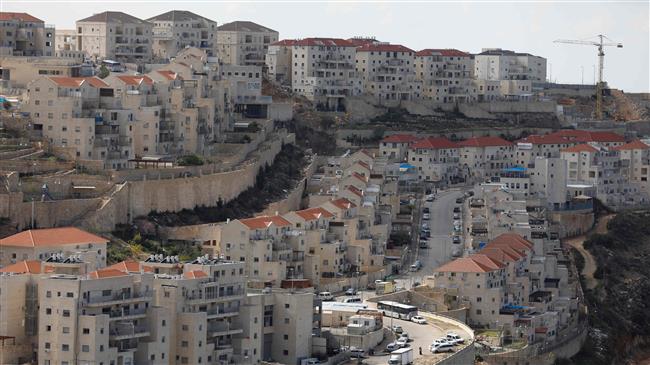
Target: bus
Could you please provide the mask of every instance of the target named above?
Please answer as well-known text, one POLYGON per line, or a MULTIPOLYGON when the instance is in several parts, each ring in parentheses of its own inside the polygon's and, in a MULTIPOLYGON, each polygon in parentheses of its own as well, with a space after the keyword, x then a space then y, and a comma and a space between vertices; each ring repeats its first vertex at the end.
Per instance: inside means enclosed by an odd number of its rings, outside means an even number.
POLYGON ((400 319, 409 320, 414 316, 418 315, 418 308, 415 306, 400 303, 392 301, 379 301, 377 307, 379 311, 383 313, 383 315, 400 319))

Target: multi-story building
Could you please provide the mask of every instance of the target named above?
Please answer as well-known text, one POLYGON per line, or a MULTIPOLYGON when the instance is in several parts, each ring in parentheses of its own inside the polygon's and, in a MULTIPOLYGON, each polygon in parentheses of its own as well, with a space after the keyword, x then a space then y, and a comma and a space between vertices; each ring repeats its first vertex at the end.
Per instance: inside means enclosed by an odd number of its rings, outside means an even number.
POLYGON ((514 148, 514 144, 499 137, 475 137, 459 142, 459 159, 462 171, 463 178, 474 177, 480 179, 494 175, 498 171, 514 164, 514 159, 515 155, 514 148))
POLYGON ((473 61, 470 54, 454 49, 426 49, 415 53, 415 70, 417 79, 422 82, 422 97, 426 99, 441 103, 455 103, 472 101, 476 99, 476 94, 471 75, 473 66, 473 61))
POLYGON ((77 46, 78 46, 77 35, 77 31, 73 29, 57 29, 55 35, 55 43, 56 51, 78 51, 77 46))
POLYGON ((0 12, 0 55, 48 57, 55 56, 55 33, 54 26, 50 25, 46 25, 43 21, 27 13, 0 12))
POLYGON ((85 260, 92 263, 93 267, 101 268, 106 266, 107 244, 108 240, 102 237, 84 231, 74 227, 63 227, 65 228, 34 229, 21 232, 0 240, 0 266, 15 264, 20 261, 39 260, 45 261, 54 254, 62 254, 66 256, 79 254, 83 254, 85 260))
POLYGON ((635 140, 624 145, 612 148, 619 152, 623 174, 627 177, 628 181, 639 185, 640 188, 646 193, 650 193, 650 146, 640 140, 635 140))
POLYGON ((403 100, 412 100, 420 98, 422 90, 422 83, 416 79, 415 68, 415 51, 401 45, 381 43, 367 43, 356 49, 356 69, 361 78, 365 93, 372 96, 378 104, 396 104, 403 100))
POLYGON ((283 85, 291 86, 292 82, 292 66, 293 62, 292 53, 292 46, 297 40, 286 39, 281 41, 275 42, 268 46, 268 51, 265 57, 265 62, 269 78, 283 85))
POLYGON ((301 40, 294 41, 291 45, 291 82, 293 91, 300 94, 317 103, 317 108, 339 110, 344 109, 343 100, 346 96, 358 95, 361 91, 361 82, 355 69, 355 54, 356 47, 351 43, 343 39, 327 38, 306 38, 301 40))
POLYGON ((386 157, 392 161, 404 161, 407 157, 409 146, 420 139, 419 137, 407 134, 394 134, 382 139, 379 144, 379 150, 380 156, 386 157))
POLYGON ((0 57, 0 87, 4 89, 26 89, 28 84, 39 77, 48 76, 78 77, 82 76, 83 69, 80 60, 70 57, 31 57, 23 56, 21 57, 13 56, 0 57))
POLYGON ((500 98, 521 100, 529 98, 532 94, 532 82, 544 82, 546 78, 546 59, 542 57, 495 48, 496 49, 484 49, 481 53, 474 55, 474 70, 475 86, 479 101, 486 100, 492 100, 500 98))
POLYGON ((77 50, 84 51, 88 56, 98 59, 109 59, 128 62, 150 62, 152 55, 152 24, 146 21, 122 12, 106 11, 77 21, 77 50))
POLYGON ((440 137, 426 137, 414 143, 409 147, 408 156, 408 163, 416 167, 419 180, 430 182, 442 183, 446 183, 450 182, 452 178, 458 175, 459 152, 459 146, 455 143, 440 137))
POLYGON ((152 47, 154 59, 167 60, 175 56, 178 52, 186 47, 195 47, 205 51, 208 56, 217 56, 217 22, 188 11, 178 10, 173 10, 147 19, 153 25, 152 32, 152 47))
POLYGON ((269 45, 278 41, 280 35, 277 31, 270 29, 250 21, 236 21, 231 23, 223 24, 217 28, 217 51, 221 62, 225 64, 242 65, 251 65, 265 67, 265 58, 269 45))

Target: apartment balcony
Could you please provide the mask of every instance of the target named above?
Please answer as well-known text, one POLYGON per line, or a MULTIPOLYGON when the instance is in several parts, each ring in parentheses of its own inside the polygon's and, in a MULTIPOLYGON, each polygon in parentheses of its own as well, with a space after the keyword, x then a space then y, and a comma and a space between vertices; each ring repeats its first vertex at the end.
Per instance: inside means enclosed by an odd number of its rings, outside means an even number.
POLYGON ((231 328, 234 326, 226 322, 218 322, 209 324, 207 328, 207 332, 209 337, 215 337, 231 335, 243 333, 243 329, 239 328, 231 328))
POLYGON ((121 310, 114 310, 109 313, 109 321, 124 320, 130 320, 144 318, 146 317, 146 308, 137 308, 139 309, 121 310))
POLYGON ((150 334, 148 327, 141 325, 137 326, 130 324, 118 324, 115 328, 111 329, 109 335, 109 340, 117 341, 145 337, 149 336, 150 334))
POLYGON ((207 311, 207 318, 209 319, 213 319, 230 317, 237 316, 239 313, 239 307, 223 308, 216 307, 211 309, 207 311))
POLYGON ((126 339, 128 340, 113 341, 112 343, 108 343, 110 347, 117 348, 118 353, 131 352, 135 352, 138 348, 138 340, 136 339, 126 339))
POLYGON ((243 297, 244 293, 244 290, 232 290, 230 291, 226 291, 219 295, 215 293, 208 295, 204 295, 202 291, 198 293, 191 294, 187 294, 184 296, 188 303, 189 304, 204 304, 222 301, 233 300, 243 297))
POLYGON ((151 301, 153 294, 150 290, 146 292, 129 292, 117 293, 107 296, 92 296, 83 299, 82 304, 86 307, 96 307, 113 305, 133 303, 151 301))
POLYGON ((119 36, 115 38, 115 43, 119 45, 122 44, 128 44, 129 42, 128 38, 126 37, 119 36))
POLYGON ((19 28, 16 32, 15 37, 16 35, 16 41, 29 41, 33 39, 33 36, 30 36, 30 35, 27 28, 19 28))
POLYGON ((171 29, 153 29, 152 32, 152 37, 155 39, 172 39, 173 37, 173 33, 171 29))

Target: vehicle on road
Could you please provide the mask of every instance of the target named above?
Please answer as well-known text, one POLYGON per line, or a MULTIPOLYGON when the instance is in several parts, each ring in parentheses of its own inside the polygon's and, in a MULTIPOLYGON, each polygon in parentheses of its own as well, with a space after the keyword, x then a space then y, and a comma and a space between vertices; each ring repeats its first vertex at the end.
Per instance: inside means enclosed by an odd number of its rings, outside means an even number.
POLYGON ((362 349, 354 347, 351 347, 350 349, 351 357, 356 358, 363 358, 364 356, 365 351, 362 349))
POLYGON ((456 220, 460 219, 461 217, 460 218, 460 213, 454 213, 453 215, 453 219, 456 220))
POLYGON ((400 334, 404 332, 402 327, 399 325, 395 325, 392 327, 392 331, 396 333, 396 334, 400 334))
POLYGON ((474 196, 474 191, 471 191, 471 190, 467 192, 467 195, 471 197, 474 196))
POLYGON ((348 296, 353 296, 357 295, 357 290, 354 288, 350 288, 346 290, 345 295, 348 296))
POLYGON ((399 347, 396 343, 397 342, 391 342, 386 346, 386 350, 387 352, 391 352, 396 350, 400 348, 399 347))
POLYGON ((375 291, 377 295, 381 295, 388 294, 392 293, 396 291, 396 287, 394 282, 385 282, 379 281, 381 282, 375 283, 376 287, 375 291))
POLYGON ((429 248, 428 244, 428 240, 427 239, 423 239, 421 238, 419 242, 419 248, 424 249, 425 249, 429 248))
POLYGON ((452 252, 452 256, 454 257, 458 257, 462 256, 462 250, 461 250, 457 248, 455 248, 452 252))
POLYGON ((454 244, 459 244, 461 243, 461 239, 460 236, 455 235, 454 237, 453 235, 452 242, 454 244))
POLYGON ((460 336, 454 332, 448 332, 446 336, 447 341, 455 345, 464 343, 464 339, 460 336))
POLYGON ((463 198, 457 198, 455 201, 456 204, 462 204, 463 202, 463 198))
POLYGON ((425 318, 421 316, 417 315, 419 316, 413 316, 411 319, 412 322, 420 324, 425 324, 427 323, 425 318))
POLYGON ((430 209, 428 207, 424 207, 423 209, 423 213, 430 213, 430 209))
POLYGON ((318 299, 320 299, 323 301, 332 301, 334 300, 334 296, 329 292, 320 292, 318 295, 318 299))
POLYGON ((453 212, 456 213, 460 213, 461 211, 460 207, 457 206, 453 208, 453 212))
POLYGON ((428 221, 430 218, 430 214, 428 213, 423 213, 422 218, 423 220, 428 221))
POLYGON ((429 194, 428 196, 427 194, 426 201, 427 202, 433 202, 435 198, 433 194, 429 194))
POLYGON ((410 337, 407 332, 402 332, 400 335, 399 339, 403 339, 407 341, 405 342, 409 342, 410 341, 410 337))
POLYGON ((388 362, 389 365, 408 365, 413 363, 414 356, 412 348, 402 348, 391 352, 388 362))
POLYGON ((347 297, 349 298, 345 298, 341 301, 344 303, 362 303, 362 299, 359 297, 347 297))
POLYGON ((459 226, 454 226, 453 230, 456 234, 457 233, 461 232, 461 227, 459 226))
POLYGON ((385 316, 402 319, 409 320, 414 316, 418 315, 418 309, 416 306, 404 304, 392 301, 378 301, 377 306, 378 310, 385 316))
POLYGON ((309 358, 301 360, 300 365, 315 365, 320 364, 320 361, 316 358, 309 358))
POLYGON ((454 352, 454 346, 448 343, 442 343, 438 344, 432 344, 429 350, 433 353, 452 352, 454 352))
POLYGON ((408 346, 408 339, 401 337, 397 340, 396 339, 396 344, 401 348, 409 347, 408 346))

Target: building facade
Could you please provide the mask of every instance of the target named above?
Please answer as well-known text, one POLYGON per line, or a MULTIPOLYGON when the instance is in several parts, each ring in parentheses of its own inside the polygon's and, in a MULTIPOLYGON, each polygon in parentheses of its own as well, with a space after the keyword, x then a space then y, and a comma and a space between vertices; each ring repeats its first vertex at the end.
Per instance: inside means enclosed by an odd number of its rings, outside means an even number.
POLYGON ((217 56, 217 23, 214 21, 191 12, 180 10, 173 10, 147 19, 147 22, 153 24, 152 31, 152 55, 155 60, 167 60, 176 56, 179 51, 186 47, 194 47, 205 51, 208 56, 217 56))
POLYGON ((220 61, 226 64, 241 65, 251 65, 265 67, 265 58, 269 45, 278 41, 279 32, 249 21, 236 21, 231 23, 223 24, 217 28, 217 41, 218 53, 220 61))
POLYGON ((0 55, 40 57, 50 57, 55 56, 55 33, 54 26, 50 25, 46 25, 43 21, 26 13, 4 12, 0 12, 0 55))

